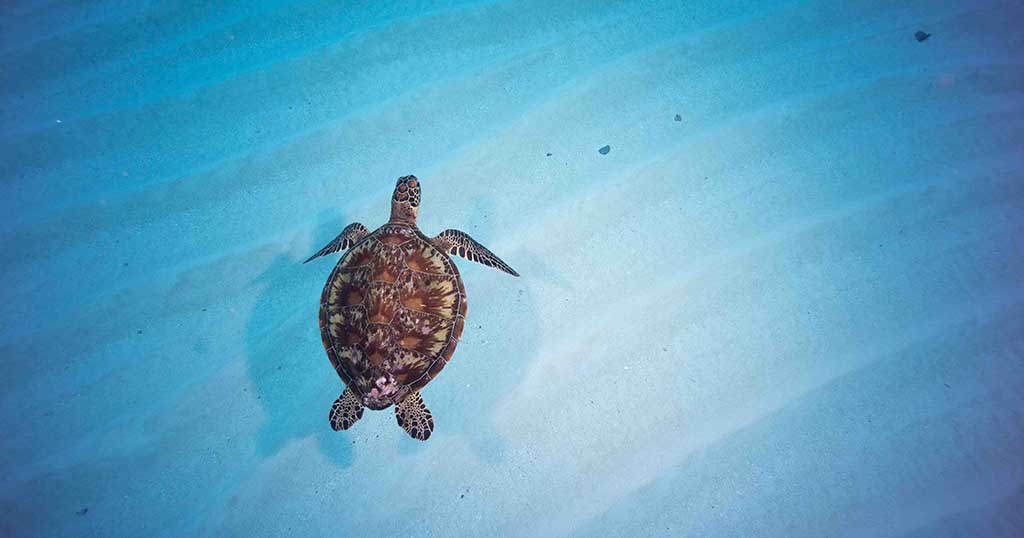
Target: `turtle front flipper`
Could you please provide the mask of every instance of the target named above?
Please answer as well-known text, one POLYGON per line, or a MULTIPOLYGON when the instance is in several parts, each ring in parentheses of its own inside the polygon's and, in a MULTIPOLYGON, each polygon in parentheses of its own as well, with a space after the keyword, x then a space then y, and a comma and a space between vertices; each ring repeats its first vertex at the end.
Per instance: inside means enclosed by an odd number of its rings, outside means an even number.
POLYGON ((306 263, 318 257, 343 250, 349 248, 367 235, 368 231, 366 227, 360 223, 356 222, 346 226, 338 236, 318 252, 303 262, 306 263))
POLYGON ((468 234, 458 230, 447 229, 431 240, 435 246, 451 255, 457 255, 465 258, 505 272, 518 277, 518 273, 491 251, 471 238, 468 234))
POLYGON ((411 436, 419 440, 427 440, 431 435, 434 425, 431 413, 425 404, 419 392, 414 392, 405 397, 395 408, 396 419, 399 425, 411 436))
POLYGON ((334 431, 346 430, 351 427, 354 423, 360 419, 363 413, 363 405, 353 391, 347 388, 342 394, 334 403, 331 409, 329 417, 332 428, 334 431))

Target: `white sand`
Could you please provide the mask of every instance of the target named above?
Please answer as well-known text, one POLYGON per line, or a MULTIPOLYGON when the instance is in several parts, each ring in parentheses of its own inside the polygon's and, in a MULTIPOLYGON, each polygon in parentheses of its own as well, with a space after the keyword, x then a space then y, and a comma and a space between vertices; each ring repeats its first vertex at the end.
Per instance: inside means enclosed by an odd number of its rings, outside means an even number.
POLYGON ((1024 7, 1018 2, 862 2, 604 3, 490 2, 391 8, 362 5, 225 2, 216 10, 156 4, 134 7, 108 0, 87 8, 25 3, 0 6, 0 257, 5 284, 1 309, 0 536, 595 536, 1018 536, 1024 533, 1024 242, 1024 7), (316 321, 319 292, 336 257, 300 264, 351 221, 382 225, 395 178, 410 172, 424 181, 421 227, 428 234, 459 227, 495 251, 524 276, 518 279, 460 260, 470 302, 468 324, 454 361, 423 393, 438 426, 426 444, 408 438, 389 412, 370 412, 348 433, 331 432, 326 414, 342 387, 322 351, 316 321))

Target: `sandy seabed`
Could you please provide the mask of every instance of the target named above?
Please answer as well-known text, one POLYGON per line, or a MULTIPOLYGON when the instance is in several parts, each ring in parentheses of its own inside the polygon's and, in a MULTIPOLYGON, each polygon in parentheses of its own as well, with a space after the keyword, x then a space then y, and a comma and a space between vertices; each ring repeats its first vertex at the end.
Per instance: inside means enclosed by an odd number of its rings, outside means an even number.
POLYGON ((435 3, 227 1, 218 4, 98 1, 88 6, 10 1, 0 7, 0 271, 4 283, 0 312, 0 535, 13 536, 663 537, 668 536, 1019 536, 1024 534, 1024 72, 1024 6, 1019 2, 475 2, 435 3), (389 412, 368 412, 349 432, 331 432, 327 412, 342 388, 321 347, 317 318, 319 293, 336 257, 300 264, 353 220, 373 228, 385 222, 393 180, 411 172, 423 180, 422 230, 463 229, 521 272, 519 280, 464 260, 458 262, 469 296, 469 318, 455 359, 423 393, 438 426, 426 444, 409 439, 389 412))

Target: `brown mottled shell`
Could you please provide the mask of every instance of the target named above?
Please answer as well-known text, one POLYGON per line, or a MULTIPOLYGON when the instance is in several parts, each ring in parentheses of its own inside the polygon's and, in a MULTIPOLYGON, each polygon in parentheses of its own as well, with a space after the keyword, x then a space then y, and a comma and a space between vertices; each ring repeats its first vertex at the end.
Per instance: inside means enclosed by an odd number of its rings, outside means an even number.
POLYGON ((421 388, 438 375, 452 356, 462 333, 467 308, 465 288, 455 265, 445 253, 438 249, 417 228, 387 223, 350 248, 339 261, 327 281, 321 297, 320 326, 323 343, 331 362, 341 379, 361 397, 374 387, 374 380, 390 374, 401 387, 394 399, 399 402, 406 395, 421 388))

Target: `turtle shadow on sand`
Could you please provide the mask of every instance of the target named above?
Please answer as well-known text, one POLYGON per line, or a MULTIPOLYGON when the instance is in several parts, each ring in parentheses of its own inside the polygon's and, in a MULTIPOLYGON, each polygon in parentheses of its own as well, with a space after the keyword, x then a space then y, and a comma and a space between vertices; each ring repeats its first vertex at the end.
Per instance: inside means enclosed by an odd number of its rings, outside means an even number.
MULTIPOLYGON (((312 271, 302 264, 302 259, 295 259, 283 252, 276 255, 268 266, 251 284, 260 291, 247 324, 245 338, 248 376, 256 399, 266 416, 257 441, 257 454, 262 458, 273 456, 291 441, 316 435, 320 449, 328 460, 341 467, 351 466, 353 457, 350 439, 331 430, 327 418, 327 412, 338 391, 336 375, 324 355, 317 322, 318 302, 326 271, 312 271)), ((338 233, 343 225, 341 218, 329 218, 329 211, 320 214, 321 223, 312 241, 326 243, 338 233)))
MULTIPOLYGON (((260 292, 245 333, 249 375, 256 398, 267 416, 256 446, 260 457, 273 456, 291 441, 316 435, 324 456, 343 468, 352 464, 352 437, 332 431, 327 420, 327 411, 337 395, 340 383, 321 345, 317 317, 319 296, 330 269, 322 262, 323 270, 312 270, 282 251, 252 283, 260 292)), ((452 362, 423 392, 437 425, 435 433, 463 436, 483 460, 502 461, 506 446, 492 420, 494 408, 518 386, 536 350, 539 331, 534 300, 528 286, 529 278, 517 278, 457 256, 454 260, 465 282, 470 307, 461 343, 452 362)), ((462 229, 485 244, 499 240, 501 231, 493 229, 487 200, 475 200, 472 213, 460 220, 445 219, 444 226, 462 229)), ((323 222, 312 240, 310 252, 334 238, 349 221, 321 213, 319 220, 323 222)), ((421 450, 426 447, 397 428, 394 432, 400 453, 421 450)), ((371 230, 386 221, 386 215, 367 223, 371 230)), ((496 253, 509 256, 515 266, 515 251, 496 253)), ((423 230, 430 237, 443 230, 423 230)), ((336 263, 338 254, 330 257, 336 263)))

